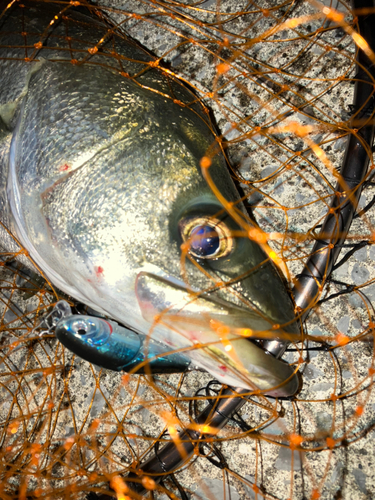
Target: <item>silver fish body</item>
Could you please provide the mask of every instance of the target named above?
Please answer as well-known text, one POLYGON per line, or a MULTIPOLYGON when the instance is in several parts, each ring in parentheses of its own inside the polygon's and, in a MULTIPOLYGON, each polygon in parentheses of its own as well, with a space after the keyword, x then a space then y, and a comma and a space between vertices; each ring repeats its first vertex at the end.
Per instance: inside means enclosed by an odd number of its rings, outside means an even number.
POLYGON ((143 334, 174 348, 182 348, 195 364, 207 370, 223 383, 263 391, 276 396, 294 394, 299 384, 292 367, 270 356, 243 336, 299 338, 292 302, 278 272, 261 247, 249 238, 237 236, 244 231, 237 218, 246 221, 247 215, 220 151, 213 156, 209 172, 213 182, 221 194, 236 207, 236 218, 225 211, 203 177, 200 162, 216 144, 207 115, 190 90, 153 63, 153 58, 136 44, 112 31, 108 26, 67 6, 25 2, 12 4, 0 20, 0 156, 3 221, 10 226, 34 261, 58 288, 100 312, 143 334), (187 259, 180 245, 191 246, 187 259))

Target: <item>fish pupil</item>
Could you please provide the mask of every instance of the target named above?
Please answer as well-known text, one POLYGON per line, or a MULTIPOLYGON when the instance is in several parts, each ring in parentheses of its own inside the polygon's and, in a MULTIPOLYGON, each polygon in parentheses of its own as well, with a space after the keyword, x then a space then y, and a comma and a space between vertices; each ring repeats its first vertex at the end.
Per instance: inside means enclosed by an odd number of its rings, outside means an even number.
POLYGON ((77 330, 77 333, 80 335, 85 335, 87 332, 85 329, 81 328, 77 330))
POLYGON ((220 245, 220 240, 218 232, 212 227, 207 225, 201 225, 203 226, 198 226, 193 229, 190 234, 191 242, 191 250, 195 255, 203 257, 210 256, 214 255, 219 249, 220 245))

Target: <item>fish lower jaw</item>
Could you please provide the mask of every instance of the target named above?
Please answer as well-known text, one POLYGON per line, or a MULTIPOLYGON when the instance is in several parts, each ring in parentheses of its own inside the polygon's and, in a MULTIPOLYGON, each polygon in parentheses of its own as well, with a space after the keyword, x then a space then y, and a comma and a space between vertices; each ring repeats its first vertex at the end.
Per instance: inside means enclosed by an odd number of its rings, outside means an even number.
POLYGON ((193 363, 213 376, 221 383, 230 386, 249 390, 249 393, 268 395, 274 397, 288 397, 292 395, 298 390, 299 382, 292 367, 268 354, 251 342, 245 339, 241 339, 239 344, 228 353, 224 345, 218 344, 202 347, 195 343, 195 349, 183 353, 190 357, 193 363), (250 358, 248 354, 254 351, 259 357, 250 358))

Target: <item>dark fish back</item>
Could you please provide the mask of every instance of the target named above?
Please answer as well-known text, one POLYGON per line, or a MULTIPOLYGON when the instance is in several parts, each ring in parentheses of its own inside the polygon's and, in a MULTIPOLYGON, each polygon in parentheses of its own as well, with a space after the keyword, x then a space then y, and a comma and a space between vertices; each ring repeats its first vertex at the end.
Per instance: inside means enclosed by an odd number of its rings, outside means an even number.
POLYGON ((156 59, 128 36, 119 28, 108 22, 102 13, 91 6, 85 7, 75 7, 70 4, 51 4, 35 1, 16 2, 8 8, 7 3, 2 1, 0 5, 0 77, 0 115, 12 130, 15 119, 14 105, 23 95, 33 69, 38 62, 48 61, 75 66, 87 65, 100 67, 104 70, 120 74, 140 85, 181 103, 184 107, 188 106, 204 120, 208 123, 208 117, 202 105, 188 88, 160 66, 156 59))

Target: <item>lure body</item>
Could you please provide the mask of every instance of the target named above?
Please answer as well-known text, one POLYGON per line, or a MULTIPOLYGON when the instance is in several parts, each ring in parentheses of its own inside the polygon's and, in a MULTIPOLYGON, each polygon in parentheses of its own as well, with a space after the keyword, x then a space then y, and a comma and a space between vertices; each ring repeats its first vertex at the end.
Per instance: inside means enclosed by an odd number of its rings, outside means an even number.
MULTIPOLYGON (((135 331, 165 345, 170 349, 185 349, 184 355, 223 383, 250 389, 260 389, 272 395, 291 395, 297 390, 298 382, 291 367, 267 354, 258 346, 238 334, 245 331, 256 337, 264 334, 282 337, 283 333, 297 337, 299 332, 291 300, 277 270, 259 245, 246 237, 236 237, 243 229, 231 215, 225 212, 202 175, 200 162, 215 142, 206 113, 186 87, 153 64, 153 58, 133 42, 108 30, 108 26, 72 7, 25 1, 9 5, 0 21, 0 109, 0 200, 3 222, 11 228, 33 259, 53 283, 64 292, 135 331), (190 258, 184 259, 181 250, 182 244, 190 246, 190 258), (29 49, 25 55, 25 32, 29 49)), ((222 152, 212 157, 210 175, 219 192, 235 206, 240 218, 245 220, 248 216, 226 166, 222 152)))
MULTIPOLYGON (((177 373, 186 371, 191 363, 188 358, 178 353, 174 353, 164 345, 121 326, 112 321, 98 317, 83 315, 72 315, 69 306, 66 302, 68 312, 58 321, 54 328, 57 339, 66 347, 79 356, 101 367, 117 371, 133 371, 137 373, 177 373)), ((57 306, 64 301, 60 301, 57 306)))

